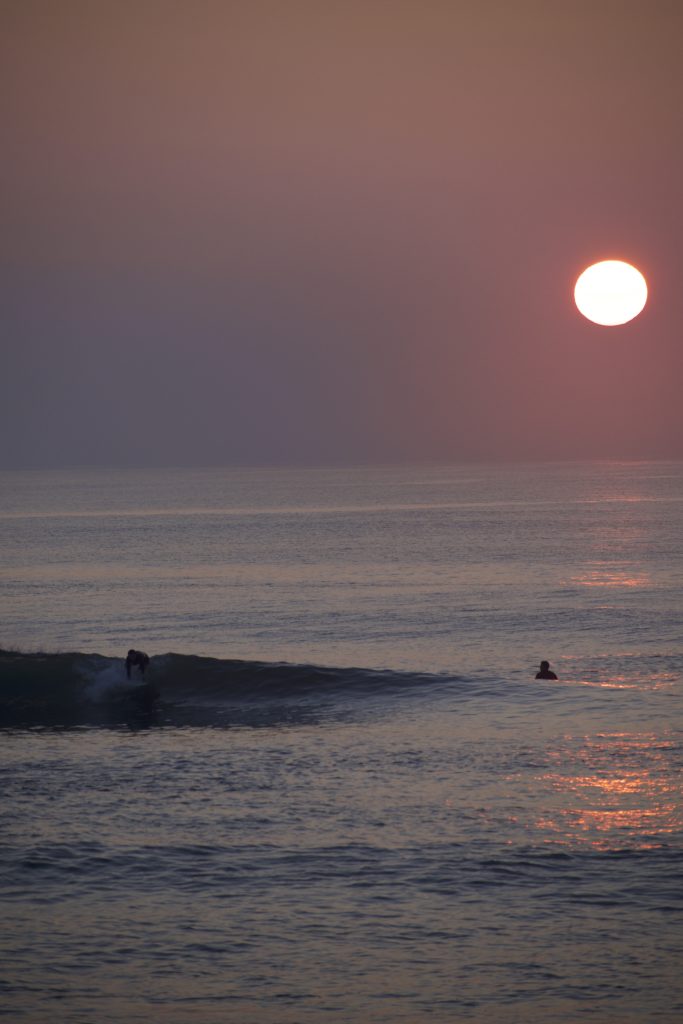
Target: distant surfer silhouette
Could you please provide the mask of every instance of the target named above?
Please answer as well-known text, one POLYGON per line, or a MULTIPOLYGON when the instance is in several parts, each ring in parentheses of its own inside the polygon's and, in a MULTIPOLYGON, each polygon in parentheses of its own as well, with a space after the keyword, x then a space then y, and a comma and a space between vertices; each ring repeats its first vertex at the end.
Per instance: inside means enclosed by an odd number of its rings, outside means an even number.
POLYGON ((137 667, 143 679, 150 660, 148 655, 144 652, 132 649, 128 651, 125 663, 127 678, 131 679, 131 672, 133 667, 137 667))
POLYGON ((550 670, 549 662, 544 660, 540 664, 540 669, 534 678, 538 679, 557 680, 557 676, 554 672, 550 670))

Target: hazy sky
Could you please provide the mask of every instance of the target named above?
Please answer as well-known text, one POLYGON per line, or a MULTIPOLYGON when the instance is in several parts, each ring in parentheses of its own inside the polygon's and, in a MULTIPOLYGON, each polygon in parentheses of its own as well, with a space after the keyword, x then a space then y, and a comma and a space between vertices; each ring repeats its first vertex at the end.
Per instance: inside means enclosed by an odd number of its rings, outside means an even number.
POLYGON ((489 458, 683 457, 683 116, 683 3, 679 0, 205 0, 0 0, 2 411, 0 465, 310 463, 489 458), (649 279, 650 301, 641 317, 621 328, 599 328, 580 317, 571 298, 575 278, 586 265, 604 257, 634 261, 649 279))

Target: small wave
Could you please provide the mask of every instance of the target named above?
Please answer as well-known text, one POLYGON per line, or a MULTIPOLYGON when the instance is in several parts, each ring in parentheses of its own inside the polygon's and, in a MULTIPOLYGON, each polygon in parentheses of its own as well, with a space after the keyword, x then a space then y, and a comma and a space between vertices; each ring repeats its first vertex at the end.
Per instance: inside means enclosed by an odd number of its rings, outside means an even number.
POLYGON ((153 657, 144 680, 134 669, 132 679, 127 678, 123 660, 87 653, 24 653, 0 650, 0 726, 75 724, 100 724, 142 714, 154 715, 166 724, 218 722, 228 709, 260 709, 267 719, 274 705, 287 706, 347 700, 366 701, 454 681, 455 677, 388 671, 222 659, 170 653, 153 657))

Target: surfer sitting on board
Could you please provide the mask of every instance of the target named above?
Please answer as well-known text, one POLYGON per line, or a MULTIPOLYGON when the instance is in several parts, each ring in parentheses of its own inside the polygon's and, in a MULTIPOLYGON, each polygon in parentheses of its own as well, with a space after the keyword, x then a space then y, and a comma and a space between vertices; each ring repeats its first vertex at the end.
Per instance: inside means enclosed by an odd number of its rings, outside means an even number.
POLYGON ((132 649, 128 651, 125 663, 127 678, 131 679, 131 670, 135 665, 139 668, 141 676, 144 678, 145 672, 150 660, 148 655, 144 652, 132 649))
POLYGON ((536 674, 535 678, 540 679, 557 680, 557 676, 554 672, 550 670, 549 662, 544 660, 540 664, 540 671, 536 674))

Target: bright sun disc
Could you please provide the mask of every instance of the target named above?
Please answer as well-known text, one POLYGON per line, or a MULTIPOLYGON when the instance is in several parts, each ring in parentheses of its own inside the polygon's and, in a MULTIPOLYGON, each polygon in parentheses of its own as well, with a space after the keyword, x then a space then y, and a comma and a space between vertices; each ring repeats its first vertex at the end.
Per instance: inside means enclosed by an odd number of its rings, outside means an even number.
POLYGON ((585 317, 595 323, 606 326, 614 326, 626 323, 639 314, 645 306, 648 294, 646 281, 641 273, 633 266, 625 262, 614 260, 607 260, 595 264, 587 268, 579 277, 575 285, 574 294, 576 306, 585 317))

